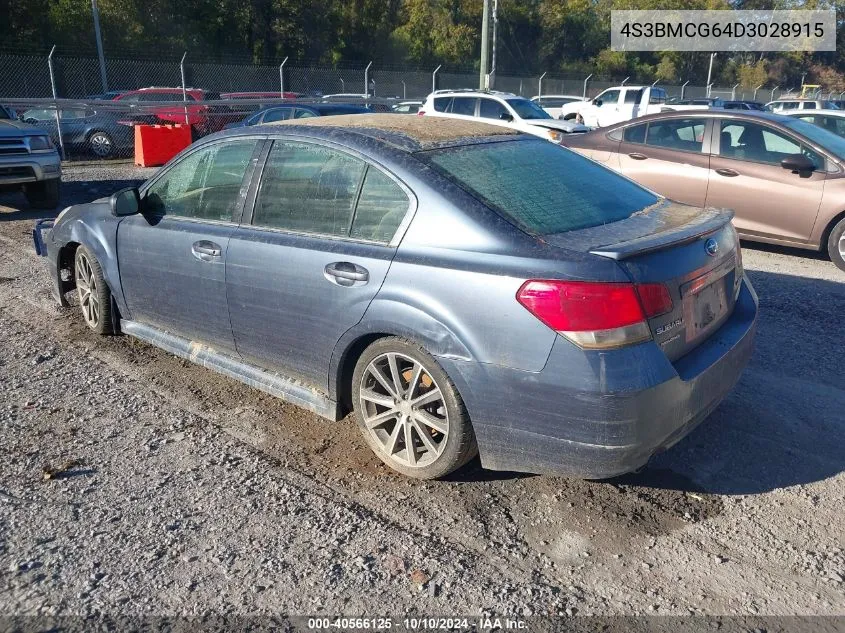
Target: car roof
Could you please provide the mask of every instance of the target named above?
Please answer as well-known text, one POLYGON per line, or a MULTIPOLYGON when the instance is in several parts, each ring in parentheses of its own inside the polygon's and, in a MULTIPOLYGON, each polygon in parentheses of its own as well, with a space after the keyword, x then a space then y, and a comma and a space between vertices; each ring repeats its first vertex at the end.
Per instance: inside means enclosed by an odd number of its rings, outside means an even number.
POLYGON ((820 114, 837 117, 845 118, 845 111, 841 110, 821 109, 806 109, 802 110, 791 110, 786 113, 785 116, 793 117, 798 116, 809 116, 815 114, 820 114))
POLYGON ((659 120, 678 118, 709 118, 713 117, 726 118, 761 119, 777 123, 789 122, 790 117, 766 111, 709 109, 711 110, 679 110, 656 113, 621 122, 617 124, 601 128, 600 131, 607 131, 636 124, 659 120))
POLYGON ((493 91, 473 89, 459 89, 455 90, 438 90, 428 96, 438 98, 439 97, 462 96, 476 97, 483 96, 505 98, 525 98, 513 93, 501 91, 493 91))
MULTIPOLYGON (((319 138, 331 138, 340 135, 353 141, 364 142, 375 139, 407 152, 411 152, 453 145, 465 144, 495 137, 506 141, 508 136, 515 139, 526 136, 513 129, 470 120, 435 117, 417 117, 403 116, 392 114, 379 114, 341 115, 335 116, 274 122, 260 126, 268 129, 275 128, 282 132, 293 132, 319 138)), ((223 133, 228 134, 246 133, 242 127, 223 133)))

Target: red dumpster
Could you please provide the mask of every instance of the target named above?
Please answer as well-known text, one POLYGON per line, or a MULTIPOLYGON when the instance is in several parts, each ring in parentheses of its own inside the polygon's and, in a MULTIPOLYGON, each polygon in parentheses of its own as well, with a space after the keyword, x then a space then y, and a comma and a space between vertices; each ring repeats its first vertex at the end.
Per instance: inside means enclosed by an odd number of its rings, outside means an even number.
POLYGON ((163 165, 182 150, 191 144, 191 130, 189 125, 176 124, 178 125, 135 125, 135 164, 144 167, 163 165))

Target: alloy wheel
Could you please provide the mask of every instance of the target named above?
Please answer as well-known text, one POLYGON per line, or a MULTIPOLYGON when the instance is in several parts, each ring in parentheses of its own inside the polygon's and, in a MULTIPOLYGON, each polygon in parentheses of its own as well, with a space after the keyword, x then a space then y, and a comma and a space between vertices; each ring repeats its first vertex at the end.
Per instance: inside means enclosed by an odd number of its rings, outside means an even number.
POLYGON ((449 432, 449 416, 441 388, 422 364, 411 357, 398 353, 385 353, 372 360, 363 373, 359 393, 359 403, 366 428, 386 457, 406 467, 421 468, 430 465, 438 459, 446 446, 449 432))
POLYGON ((75 269, 75 280, 83 316, 91 328, 95 328, 99 325, 100 315, 100 307, 98 293, 97 280, 90 262, 87 256, 82 253, 78 254, 75 269))
POLYGON ((838 247, 839 252, 840 256, 844 261, 845 259, 845 233, 843 233, 839 240, 838 247))
POLYGON ((112 151, 112 142, 108 135, 98 132, 92 135, 90 139, 90 144, 92 152, 99 157, 104 157, 110 155, 112 151))

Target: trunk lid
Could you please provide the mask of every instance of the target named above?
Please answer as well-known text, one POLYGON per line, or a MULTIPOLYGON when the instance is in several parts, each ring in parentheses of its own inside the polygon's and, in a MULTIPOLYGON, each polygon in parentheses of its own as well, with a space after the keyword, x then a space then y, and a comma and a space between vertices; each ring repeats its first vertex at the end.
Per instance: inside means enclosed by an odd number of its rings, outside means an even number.
POLYGON ((665 200, 618 222, 545 237, 550 244, 615 260, 635 283, 662 283, 668 288, 673 306, 671 311, 651 318, 648 322, 653 338, 671 361, 678 359, 712 335, 730 316, 734 308, 742 276, 741 253, 735 231, 731 225, 732 211, 692 207, 665 200))

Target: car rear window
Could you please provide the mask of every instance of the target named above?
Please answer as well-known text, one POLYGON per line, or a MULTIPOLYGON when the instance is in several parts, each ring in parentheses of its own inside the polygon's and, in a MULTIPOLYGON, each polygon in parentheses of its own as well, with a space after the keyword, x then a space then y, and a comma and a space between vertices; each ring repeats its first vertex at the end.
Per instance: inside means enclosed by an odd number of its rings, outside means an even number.
POLYGON ((658 201, 658 197, 631 181, 571 151, 544 140, 537 139, 478 144, 433 150, 419 155, 457 184, 527 232, 536 235, 546 235, 617 222, 658 201))

